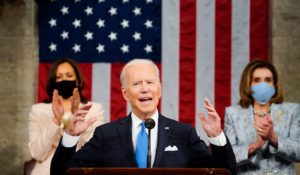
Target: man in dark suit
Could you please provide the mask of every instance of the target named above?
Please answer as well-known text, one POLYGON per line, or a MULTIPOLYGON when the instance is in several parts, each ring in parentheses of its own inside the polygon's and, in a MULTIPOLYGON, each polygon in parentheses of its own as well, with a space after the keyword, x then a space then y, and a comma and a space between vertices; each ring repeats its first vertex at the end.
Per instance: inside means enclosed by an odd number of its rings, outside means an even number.
MULTIPOLYGON (((221 121, 219 116, 211 103, 206 99, 204 104, 209 116, 207 117, 200 113, 200 119, 205 132, 209 136, 210 148, 201 140, 193 127, 165 117, 157 111, 157 107, 161 94, 161 87, 158 68, 152 61, 144 59, 134 59, 125 65, 120 76, 122 92, 124 99, 130 103, 132 111, 128 116, 116 121, 100 126, 95 130, 94 135, 79 151, 75 153, 75 148, 77 143, 78 137, 95 120, 91 119, 86 121, 84 118, 91 105, 86 105, 80 108, 74 115, 65 131, 64 135, 56 151, 51 164, 51 175, 63 174, 67 168, 74 167, 143 167, 137 157, 136 153, 140 146, 138 138, 143 127, 141 125, 146 119, 151 118, 155 121, 156 125, 151 131, 150 151, 152 156, 150 167, 205 167, 228 168, 234 175, 236 172, 236 160, 231 145, 221 129, 221 121)), ((61 97, 55 97, 56 101, 53 105, 54 112, 60 115, 62 106, 60 101, 61 97)))

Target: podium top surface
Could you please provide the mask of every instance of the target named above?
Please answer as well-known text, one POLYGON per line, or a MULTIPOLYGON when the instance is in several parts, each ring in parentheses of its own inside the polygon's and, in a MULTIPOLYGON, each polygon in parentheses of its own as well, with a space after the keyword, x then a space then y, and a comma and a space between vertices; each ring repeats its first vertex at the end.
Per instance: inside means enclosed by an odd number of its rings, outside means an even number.
POLYGON ((106 174, 111 175, 121 174, 144 175, 148 175, 152 174, 157 175, 193 175, 197 174, 204 175, 229 175, 230 171, 226 169, 220 168, 71 168, 69 169, 68 169, 66 174, 69 175, 102 175, 106 174))

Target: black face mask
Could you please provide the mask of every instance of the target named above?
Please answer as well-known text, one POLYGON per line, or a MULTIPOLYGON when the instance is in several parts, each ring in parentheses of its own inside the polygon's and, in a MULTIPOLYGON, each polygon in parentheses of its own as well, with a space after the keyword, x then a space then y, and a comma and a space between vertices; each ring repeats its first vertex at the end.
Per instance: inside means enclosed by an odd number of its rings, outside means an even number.
POLYGON ((77 87, 75 79, 74 81, 62 80, 64 81, 56 82, 55 87, 55 89, 57 89, 60 96, 61 96, 65 99, 67 99, 73 95, 73 89, 77 87))

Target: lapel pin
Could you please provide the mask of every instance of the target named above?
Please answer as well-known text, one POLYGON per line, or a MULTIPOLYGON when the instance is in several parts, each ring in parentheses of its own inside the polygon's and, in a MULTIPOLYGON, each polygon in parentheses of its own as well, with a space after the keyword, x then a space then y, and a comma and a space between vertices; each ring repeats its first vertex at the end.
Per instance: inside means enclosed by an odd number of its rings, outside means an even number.
POLYGON ((169 130, 169 127, 165 127, 165 130, 169 130))

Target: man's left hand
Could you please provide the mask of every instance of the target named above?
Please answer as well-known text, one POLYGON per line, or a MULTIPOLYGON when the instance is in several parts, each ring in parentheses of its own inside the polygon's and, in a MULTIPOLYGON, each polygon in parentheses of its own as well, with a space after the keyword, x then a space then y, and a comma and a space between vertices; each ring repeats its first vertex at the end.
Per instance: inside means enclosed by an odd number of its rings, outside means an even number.
POLYGON ((206 98, 204 102, 205 103, 204 106, 206 108, 208 115, 209 116, 205 117, 204 114, 200 113, 199 116, 202 123, 202 126, 204 130, 209 137, 216 137, 220 135, 222 131, 221 126, 221 120, 219 116, 214 107, 208 99, 206 98))

